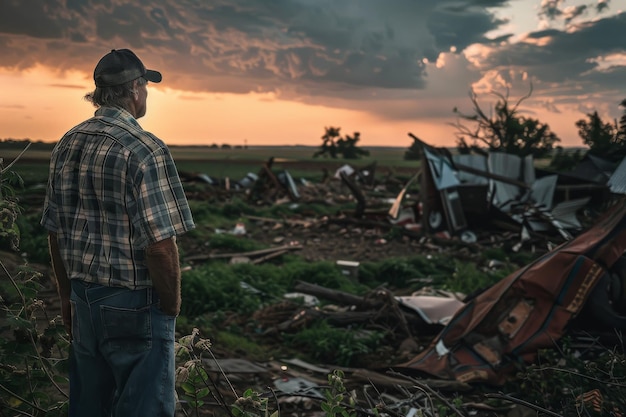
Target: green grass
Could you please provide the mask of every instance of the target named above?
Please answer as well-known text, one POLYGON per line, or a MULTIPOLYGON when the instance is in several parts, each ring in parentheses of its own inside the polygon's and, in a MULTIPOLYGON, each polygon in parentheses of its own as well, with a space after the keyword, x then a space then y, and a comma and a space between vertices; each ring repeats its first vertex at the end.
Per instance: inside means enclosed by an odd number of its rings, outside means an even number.
MULTIPOLYGON (((376 161, 378 175, 385 175, 388 170, 405 172, 418 170, 419 162, 403 160, 405 148, 363 147, 371 152, 369 156, 356 160, 313 158, 317 147, 299 146, 266 146, 231 149, 213 149, 206 147, 172 146, 170 148, 179 172, 193 174, 204 174, 217 179, 230 178, 238 181, 249 173, 258 174, 269 159, 273 158, 272 170, 276 173, 286 169, 294 179, 305 178, 312 181, 322 179, 323 169, 327 169, 331 174, 342 165, 349 164, 357 168, 362 168, 376 161)), ((40 149, 43 144, 33 144, 12 169, 21 176, 27 184, 43 183, 47 181, 50 153, 49 149, 40 149)), ((0 150, 5 166, 16 158, 22 149, 9 146, 0 142, 0 150)))

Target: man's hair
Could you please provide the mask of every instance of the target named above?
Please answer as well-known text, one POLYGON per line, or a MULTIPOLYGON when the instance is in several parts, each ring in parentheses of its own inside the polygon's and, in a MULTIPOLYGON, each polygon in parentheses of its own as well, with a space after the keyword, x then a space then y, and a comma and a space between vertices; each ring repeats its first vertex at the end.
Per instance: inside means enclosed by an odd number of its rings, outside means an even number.
MULTIPOLYGON (((100 107, 105 106, 127 108, 130 99, 134 93, 133 84, 135 80, 133 80, 121 85, 106 87, 96 87, 94 91, 86 94, 83 98, 91 103, 96 107, 100 107)), ((136 79, 138 86, 142 86, 147 84, 147 79, 140 77, 136 79)))

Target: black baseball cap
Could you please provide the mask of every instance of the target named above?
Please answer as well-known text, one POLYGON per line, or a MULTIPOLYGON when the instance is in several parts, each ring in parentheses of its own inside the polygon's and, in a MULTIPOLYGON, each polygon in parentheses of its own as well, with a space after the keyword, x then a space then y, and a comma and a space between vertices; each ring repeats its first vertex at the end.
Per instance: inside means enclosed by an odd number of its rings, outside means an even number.
POLYGON ((94 70, 94 78, 96 87, 110 87, 120 85, 138 78, 142 77, 151 82, 158 83, 162 80, 162 76, 160 72, 152 70, 148 70, 137 56, 129 49, 114 49, 101 58, 94 70))

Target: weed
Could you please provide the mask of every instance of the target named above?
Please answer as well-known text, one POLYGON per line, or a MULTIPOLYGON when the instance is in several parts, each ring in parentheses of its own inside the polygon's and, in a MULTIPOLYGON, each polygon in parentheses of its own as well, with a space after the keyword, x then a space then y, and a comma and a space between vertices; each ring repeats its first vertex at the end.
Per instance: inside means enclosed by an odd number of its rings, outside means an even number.
POLYGON ((285 335, 285 340, 295 349, 306 346, 314 358, 326 363, 333 363, 342 366, 350 366, 356 360, 359 355, 364 355, 374 352, 383 339, 383 334, 379 332, 363 332, 358 329, 353 329, 335 328, 331 326, 323 319, 314 323, 309 327, 293 335, 285 335))
MULTIPOLYGON (((9 271, 4 263, 0 260, 0 276, 5 276, 0 289, 0 353, 0 409, 27 416, 44 415, 61 415, 67 411, 67 395, 64 388, 68 380, 61 375, 67 370, 67 342, 64 327, 59 318, 48 317, 43 301, 36 297, 41 289, 41 275, 26 264, 18 268, 17 272, 9 271)), ((0 239, 9 241, 11 248, 17 251, 20 245, 20 232, 17 222, 19 212, 13 188, 14 183, 3 167, 0 160, 0 239)))
POLYGON ((323 391, 325 399, 321 404, 321 408, 325 412, 327 417, 356 417, 357 415, 356 411, 354 408, 356 402, 352 397, 348 395, 347 391, 344 385, 344 373, 340 370, 335 370, 327 376, 329 387, 323 391), (348 399, 347 407, 343 400, 347 395, 348 399))
POLYGON ((176 355, 178 359, 184 361, 183 364, 176 369, 176 382, 181 391, 180 396, 184 405, 193 410, 196 416, 199 416, 199 411, 205 404, 206 400, 212 392, 210 383, 212 383, 207 372, 202 365, 202 354, 210 351, 211 343, 208 339, 200 338, 198 329, 194 329, 192 334, 182 337, 175 346, 176 355))
POLYGON ((454 271, 454 267, 449 260, 436 257, 430 257, 417 255, 412 257, 401 257, 388 259, 378 262, 368 262, 361 265, 359 271, 359 280, 363 283, 371 287, 384 286, 390 288, 407 288, 412 286, 416 279, 429 279, 433 281, 445 279, 451 275, 454 271))
POLYGON ((340 272, 334 263, 326 261, 309 263, 298 261, 284 266, 285 272, 288 275, 290 282, 295 283, 299 281, 303 281, 338 290, 349 292, 362 292, 365 290, 364 286, 354 282, 340 272))
POLYGON ((231 408, 232 413, 234 417, 278 417, 278 411, 271 413, 269 407, 269 398, 262 398, 259 393, 251 389, 247 389, 242 396, 237 399, 231 408))
POLYGON ((477 291, 483 290, 493 285, 507 275, 507 271, 502 271, 495 273, 486 273, 478 269, 476 264, 471 263, 454 261, 455 271, 440 283, 445 290, 467 294, 477 291))
POLYGON ((263 300, 259 295, 242 287, 240 280, 229 266, 217 263, 208 264, 184 273, 181 287, 183 302, 181 308, 182 314, 193 317, 209 312, 222 311, 235 311, 242 314, 250 314, 258 308, 263 300))
POLYGON ((616 415, 615 412, 626 410, 626 398, 624 394, 626 387, 626 358, 623 353, 597 346, 593 349, 585 351, 573 347, 571 338, 567 337, 562 340, 557 348, 541 350, 537 361, 519 372, 516 384, 519 388, 508 387, 514 392, 523 392, 525 400, 549 410, 566 415, 616 415))

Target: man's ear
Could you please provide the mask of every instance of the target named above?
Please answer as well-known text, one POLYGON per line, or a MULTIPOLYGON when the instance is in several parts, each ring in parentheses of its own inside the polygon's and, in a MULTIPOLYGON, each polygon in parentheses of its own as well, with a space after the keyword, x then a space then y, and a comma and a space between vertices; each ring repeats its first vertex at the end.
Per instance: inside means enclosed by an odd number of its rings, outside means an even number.
POLYGON ((137 100, 138 98, 138 91, 139 85, 138 87, 138 82, 137 80, 133 80, 133 86, 132 90, 134 99, 137 100))

